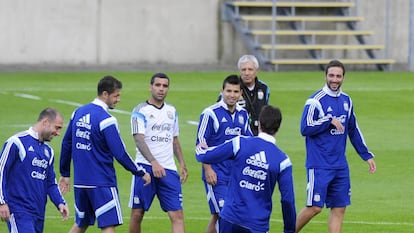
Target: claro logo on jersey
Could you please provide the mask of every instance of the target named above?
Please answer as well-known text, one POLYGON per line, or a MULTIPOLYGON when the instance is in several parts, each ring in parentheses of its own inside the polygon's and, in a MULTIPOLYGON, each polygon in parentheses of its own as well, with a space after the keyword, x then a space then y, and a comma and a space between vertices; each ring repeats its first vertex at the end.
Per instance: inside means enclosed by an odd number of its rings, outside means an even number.
POLYGON ((241 128, 238 127, 234 128, 227 127, 225 130, 225 135, 232 135, 236 136, 241 135, 241 128))
POLYGON ((151 141, 156 142, 164 142, 168 143, 172 141, 170 133, 169 135, 168 133, 165 137, 161 136, 151 136, 151 141))

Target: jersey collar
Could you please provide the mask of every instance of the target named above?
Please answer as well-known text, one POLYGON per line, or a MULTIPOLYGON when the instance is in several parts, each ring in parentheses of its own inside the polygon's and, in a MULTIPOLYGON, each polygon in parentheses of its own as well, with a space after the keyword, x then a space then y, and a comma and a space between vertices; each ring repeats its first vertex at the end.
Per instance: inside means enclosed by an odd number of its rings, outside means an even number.
POLYGON ((263 132, 259 132, 258 137, 259 137, 266 141, 270 142, 274 144, 276 144, 276 140, 274 136, 273 138, 273 136, 263 132))
POLYGON ((341 95, 342 91, 341 87, 338 91, 335 92, 330 89, 327 85, 326 83, 324 87, 323 86, 323 91, 329 95, 330 96, 335 97, 339 97, 341 95))
POLYGON ((91 102, 94 104, 100 106, 106 111, 108 111, 108 105, 101 100, 97 98, 96 98, 91 102))
POLYGON ((34 127, 30 127, 28 130, 29 135, 30 135, 34 138, 38 140, 39 140, 39 137, 38 132, 34 131, 33 128, 34 127))
MULTIPOLYGON (((224 102, 223 98, 217 103, 219 103, 221 107, 222 107, 226 110, 229 111, 227 104, 225 103, 224 102)), ((235 106, 236 107, 236 111, 239 111, 243 109, 244 108, 240 106, 238 102, 237 102, 235 106)))

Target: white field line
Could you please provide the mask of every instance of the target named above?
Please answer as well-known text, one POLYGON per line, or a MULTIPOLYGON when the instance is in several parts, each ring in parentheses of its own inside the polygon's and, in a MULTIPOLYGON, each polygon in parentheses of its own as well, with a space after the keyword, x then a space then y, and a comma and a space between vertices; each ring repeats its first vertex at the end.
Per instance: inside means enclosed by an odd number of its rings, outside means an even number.
POLYGON ((128 111, 116 109, 110 109, 109 111, 115 112, 123 114, 130 115, 131 113, 131 111, 128 111))
POLYGON ((37 100, 41 100, 41 97, 36 96, 28 94, 22 93, 14 93, 15 96, 29 99, 37 100))
MULTIPOLYGON (((65 100, 55 99, 49 99, 48 101, 62 104, 66 104, 72 106, 78 107, 83 105, 83 104, 75 102, 65 100)), ((42 99, 41 97, 28 94, 24 93, 14 93, 14 96, 20 97, 28 99, 36 100, 40 100, 42 99)), ((128 114, 126 115, 132 114, 130 113, 132 112, 123 110, 115 109, 111 109, 108 111, 110 111, 123 114, 128 114)), ((7 92, 0 92, 3 94, 7 94, 7 92)))
MULTIPOLYGON (((378 221, 380 222, 372 221, 346 221, 345 219, 344 224, 365 225, 381 225, 402 226, 414 226, 414 223, 410 222, 384 222, 378 221)), ((186 220, 195 221, 204 221, 208 222, 211 218, 203 217, 185 217, 186 220)), ((158 220, 156 219, 164 220, 169 220, 168 216, 145 216, 145 220, 146 219, 158 220)), ((314 223, 321 224, 327 224, 327 222, 325 221, 315 220, 311 220, 310 224, 314 223)), ((57 216, 46 216, 46 218, 53 219, 58 219, 62 217, 60 216, 55 215, 57 216)), ((283 219, 272 219, 269 221, 274 222, 278 222, 283 223, 283 219)), ((127 217, 123 217, 123 219, 129 219, 128 215, 127 217)))
MULTIPOLYGON (((65 100, 55 99, 49 99, 48 101, 58 103, 78 107, 84 104, 65 100)), ((24 93, 14 93, 14 96, 30 99, 35 100, 39 100, 43 99, 41 97, 28 94, 24 93)), ((132 112, 128 111, 117 109, 110 109, 109 111, 118 113, 123 114, 130 115, 131 113, 132 112)), ((196 125, 199 123, 195 121, 188 121, 187 123, 194 125, 196 125)), ((7 94, 7 92, 2 92, 2 94, 7 94)))
POLYGON ((32 125, 28 124, 13 124, 11 125, 3 125, 0 127, 15 128, 28 128, 32 125))
POLYGON ((191 125, 198 125, 199 122, 198 121, 194 121, 188 120, 187 123, 191 125))
POLYGON ((65 104, 78 107, 82 105, 82 104, 75 102, 63 100, 55 99, 50 99, 49 101, 58 103, 63 104, 65 104))

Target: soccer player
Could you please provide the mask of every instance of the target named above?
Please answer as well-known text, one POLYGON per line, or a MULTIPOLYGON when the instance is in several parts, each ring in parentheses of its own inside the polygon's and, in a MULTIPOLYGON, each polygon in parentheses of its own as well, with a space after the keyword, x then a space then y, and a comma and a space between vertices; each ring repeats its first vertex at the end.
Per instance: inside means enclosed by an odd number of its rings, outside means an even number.
POLYGON ((60 192, 56 180, 56 175, 54 169, 54 150, 46 143, 52 140, 55 136, 59 136, 63 125, 63 116, 55 108, 46 108, 40 112, 37 122, 27 130, 16 134, 8 139, 5 143, 0 158, 0 217, 1 221, 7 221, 9 232, 42 233, 44 228, 45 208, 48 195, 53 203, 62 215, 64 221, 68 219, 69 211, 65 201, 60 192))
MULTIPOLYGON (((241 87, 241 79, 236 75, 230 75, 223 80, 221 93, 222 99, 218 102, 204 109, 200 117, 197 134, 196 145, 204 143, 210 146, 216 146, 236 136, 244 135, 249 136, 253 136, 249 126, 249 117, 247 111, 236 103, 241 96, 242 92, 241 87)), ((211 233, 217 232, 218 224, 218 219, 220 211, 225 201, 225 197, 230 178, 230 170, 231 166, 229 161, 222 161, 224 162, 213 164, 203 164, 202 169, 202 179, 204 183, 206 191, 207 199, 210 208, 211 218, 208 224, 206 232, 211 233)))
POLYGON ((259 121, 259 135, 254 137, 238 136, 233 139, 215 147, 207 147, 201 143, 196 150, 196 159, 201 162, 206 163, 217 163, 226 160, 231 160, 230 179, 227 196, 222 210, 220 213, 220 233, 262 233, 269 232, 269 224, 272 207, 272 196, 276 183, 278 183, 281 199, 281 205, 284 223, 284 233, 294 233, 296 217, 295 200, 292 172, 292 164, 288 156, 280 149, 275 144, 276 141, 274 137, 280 126, 282 118, 279 108, 268 105, 263 107, 258 119, 259 121))
POLYGON ((62 142, 60 165, 60 170, 61 176, 59 184, 64 194, 69 190, 70 168, 71 161, 73 158, 74 184, 74 193, 76 214, 75 223, 70 231, 72 233, 85 232, 90 225, 94 225, 96 220, 101 231, 107 233, 115 232, 115 227, 122 224, 123 222, 114 166, 114 158, 127 170, 143 179, 145 184, 149 184, 151 181, 149 174, 141 167, 136 165, 126 150, 125 146, 120 136, 118 124, 116 118, 107 111, 114 108, 120 100, 122 86, 121 82, 112 76, 103 76, 97 86, 97 97, 90 103, 80 107, 75 110, 72 115, 62 142))
POLYGON ((151 77, 149 87, 151 94, 148 100, 137 105, 133 110, 131 117, 131 131, 136 144, 136 162, 150 173, 153 181, 149 186, 144 187, 142 179, 136 176, 132 176, 131 192, 129 206, 131 209, 130 233, 137 233, 141 232, 141 226, 145 212, 149 210, 156 194, 163 211, 167 212, 171 222, 171 233, 181 233, 185 232, 184 220, 182 202, 182 189, 181 185, 185 183, 188 175, 184 158, 179 140, 179 131, 178 116, 175 107, 165 101, 170 85, 170 79, 165 73, 156 73, 151 77), (174 158, 174 154, 180 165, 180 174, 178 174, 174 158))
POLYGON ((361 158, 368 163, 370 173, 376 172, 376 165, 374 161, 374 156, 368 149, 366 145, 362 134, 358 126, 354 111, 354 107, 350 96, 342 91, 341 86, 345 78, 345 67, 339 60, 333 60, 326 66, 325 73, 325 86, 309 97, 305 104, 301 122, 301 134, 305 136, 306 144, 306 164, 308 184, 307 185, 307 192, 306 207, 299 212, 297 220, 296 227, 298 233, 314 216, 321 212, 324 205, 331 209, 329 219, 329 233, 337 233, 341 232, 346 206, 350 205, 350 179, 348 163, 345 155, 347 140, 348 136, 352 144, 361 158))

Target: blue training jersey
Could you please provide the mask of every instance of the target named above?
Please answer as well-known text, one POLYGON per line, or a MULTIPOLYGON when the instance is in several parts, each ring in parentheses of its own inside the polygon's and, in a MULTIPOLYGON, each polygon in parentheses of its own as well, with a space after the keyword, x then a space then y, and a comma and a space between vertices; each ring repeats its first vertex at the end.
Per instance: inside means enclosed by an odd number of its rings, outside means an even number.
POLYGON ((277 182, 281 195, 281 204, 284 222, 284 233, 295 232, 296 213, 295 204, 295 200, 292 171, 292 165, 288 156, 275 145, 275 139, 270 135, 263 133, 259 133, 259 136, 249 137, 242 136, 233 138, 232 140, 216 147, 210 147, 207 149, 196 148, 196 158, 199 162, 208 163, 215 163, 227 160, 231 162, 231 179, 225 203, 219 216, 229 221, 241 225, 259 232, 267 232, 269 229, 269 223, 272 210, 272 195, 277 182))
POLYGON ((39 218, 44 219, 45 209, 48 194, 53 203, 58 208, 59 204, 66 204, 58 189, 54 167, 54 151, 47 143, 38 141, 38 134, 30 128, 30 129, 17 134, 11 137, 5 142, 0 158, 0 204, 8 204, 11 213, 27 213, 39 218))
MULTIPOLYGON (((226 104, 222 100, 208 107, 202 112, 198 126, 196 145, 202 142, 206 143, 209 146, 216 146, 236 136, 244 135, 248 136, 252 136, 249 124, 249 117, 246 110, 238 105, 236 105, 236 109, 233 114, 229 112, 226 104)), ((217 182, 219 183, 228 181, 230 173, 229 174, 230 166, 229 161, 223 161, 222 163, 210 164, 217 175, 217 182)), ((205 180, 204 168, 202 171, 202 179, 205 180)))
POLYGON ((73 159, 74 173, 74 185, 80 187, 115 187, 117 183, 114 165, 114 158, 116 158, 123 167, 133 173, 134 175, 143 176, 144 172, 143 168, 135 163, 127 152, 119 133, 118 124, 116 118, 109 114, 107 110, 108 108, 106 104, 98 99, 96 99, 91 103, 80 107, 74 111, 71 118, 62 142, 60 169, 61 176, 66 177, 70 177, 70 167, 71 159, 73 159))
POLYGON ((349 136, 351 142, 357 152, 364 161, 374 157, 367 147, 362 134, 358 126, 355 114, 354 114, 352 101, 350 96, 341 91, 337 93, 331 91, 326 84, 322 89, 313 94, 306 102, 301 120, 301 134, 306 137, 306 168, 341 169, 348 168, 346 156, 346 149, 347 137, 349 136), (330 123, 333 117, 337 118, 344 127, 344 132, 338 132, 335 127, 330 123))

